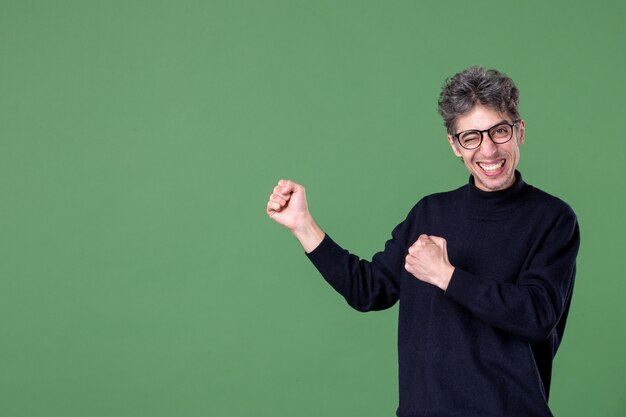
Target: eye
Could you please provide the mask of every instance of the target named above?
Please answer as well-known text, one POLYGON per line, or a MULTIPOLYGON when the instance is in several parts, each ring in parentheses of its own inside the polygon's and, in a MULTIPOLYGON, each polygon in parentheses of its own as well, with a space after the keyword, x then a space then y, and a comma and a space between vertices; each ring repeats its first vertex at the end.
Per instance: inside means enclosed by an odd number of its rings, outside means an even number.
POLYGON ((481 138, 481 136, 480 132, 476 131, 468 131, 463 133, 459 136, 459 140, 461 141, 463 145, 468 146, 476 145, 480 142, 481 138))
POLYGON ((504 124, 493 127, 490 131, 490 133, 492 137, 501 138, 508 138, 508 137, 511 133, 511 127, 507 125, 504 124))

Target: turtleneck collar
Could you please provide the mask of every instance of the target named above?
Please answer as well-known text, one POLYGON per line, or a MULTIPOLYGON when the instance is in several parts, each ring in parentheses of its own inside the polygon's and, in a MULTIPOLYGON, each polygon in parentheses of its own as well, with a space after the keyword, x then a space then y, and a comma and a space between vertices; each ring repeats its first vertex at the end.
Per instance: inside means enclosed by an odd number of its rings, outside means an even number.
POLYGON ((476 187, 474 178, 470 175, 467 191, 468 202, 471 208, 480 212, 491 212, 511 210, 523 204, 533 187, 525 183, 520 172, 515 170, 515 182, 509 187, 503 190, 490 192, 484 191, 476 187))

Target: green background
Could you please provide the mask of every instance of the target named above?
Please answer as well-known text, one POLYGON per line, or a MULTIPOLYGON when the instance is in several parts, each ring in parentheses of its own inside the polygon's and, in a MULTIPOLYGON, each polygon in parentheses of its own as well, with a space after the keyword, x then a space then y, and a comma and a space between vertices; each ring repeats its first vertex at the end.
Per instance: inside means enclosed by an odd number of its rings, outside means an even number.
POLYGON ((527 126, 520 167, 527 181, 569 202, 579 216, 583 237, 574 299, 565 339, 557 357, 550 404, 556 416, 625 416, 626 361, 624 251, 624 113, 626 109, 625 5, 620 1, 539 1, 511 3, 491 1, 14 1, 0 0, 0 416, 392 416, 397 405, 396 309, 366 315, 352 310, 319 276, 289 233, 264 215, 266 200, 279 177, 305 183, 312 213, 336 241, 367 259, 382 247, 391 230, 422 195, 458 187, 467 181, 467 172, 450 151, 435 105, 443 79, 474 63, 497 68, 513 77, 521 91, 521 113, 527 126))

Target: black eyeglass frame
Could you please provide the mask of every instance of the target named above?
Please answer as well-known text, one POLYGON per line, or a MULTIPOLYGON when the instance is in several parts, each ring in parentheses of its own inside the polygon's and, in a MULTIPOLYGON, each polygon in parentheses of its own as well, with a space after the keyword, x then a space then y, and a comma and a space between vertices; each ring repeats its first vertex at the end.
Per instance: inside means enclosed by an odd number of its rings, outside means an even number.
POLYGON ((480 130, 472 129, 463 131, 458 133, 453 136, 456 140, 459 145, 465 149, 470 150, 478 149, 481 145, 483 140, 483 133, 486 132, 489 137, 494 143, 498 144, 502 144, 506 143, 511 140, 514 134, 514 127, 521 121, 518 119, 513 122, 512 124, 505 121, 496 124, 488 129, 484 130, 480 130), (508 139, 502 142, 496 142, 491 135, 490 131, 495 128, 502 125, 507 125, 512 128, 511 135, 508 139), (462 144, 459 138, 461 134, 467 133, 468 132, 477 132, 480 136, 480 140, 477 146, 470 148, 467 147, 462 144))

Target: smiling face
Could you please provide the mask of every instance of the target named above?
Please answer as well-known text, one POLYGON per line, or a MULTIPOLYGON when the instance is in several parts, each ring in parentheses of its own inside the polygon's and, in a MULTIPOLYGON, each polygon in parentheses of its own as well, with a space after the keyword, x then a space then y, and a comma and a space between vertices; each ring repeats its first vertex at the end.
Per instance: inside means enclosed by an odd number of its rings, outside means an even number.
MULTIPOLYGON (((460 146, 450 134, 448 140, 455 155, 461 157, 470 174, 474 177, 476 186, 483 191, 496 191, 503 190, 511 186, 515 181, 515 170, 519 162, 520 154, 519 146, 524 142, 524 123, 521 119, 514 131, 511 140, 503 144, 496 144, 489 137, 487 133, 483 133, 483 139, 481 144, 477 149, 468 150, 460 146)), ((502 122, 514 123, 509 116, 477 103, 472 110, 458 117, 455 122, 456 133, 468 130, 486 130, 502 122)))

